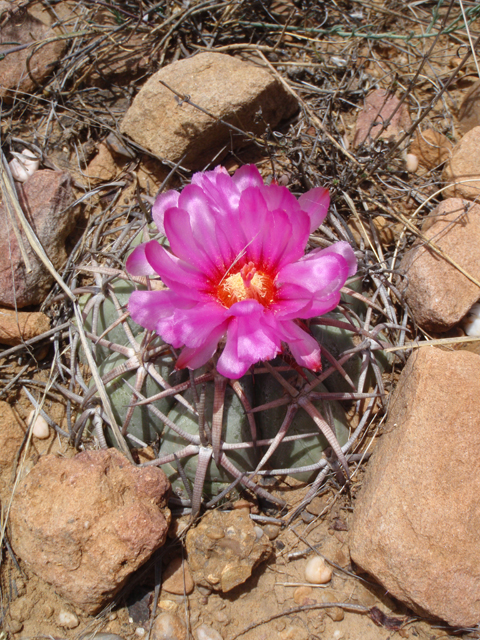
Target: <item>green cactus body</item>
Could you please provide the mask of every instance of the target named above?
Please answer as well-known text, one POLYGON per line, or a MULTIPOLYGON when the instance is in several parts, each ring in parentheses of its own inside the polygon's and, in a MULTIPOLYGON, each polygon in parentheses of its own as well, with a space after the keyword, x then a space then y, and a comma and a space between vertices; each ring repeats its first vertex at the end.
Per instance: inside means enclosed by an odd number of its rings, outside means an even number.
MULTIPOLYGON (((313 433, 312 437, 281 443, 277 448, 269 460, 270 468, 280 469, 297 468, 318 463, 322 453, 329 445, 325 437, 320 433, 313 420, 302 408, 298 408, 297 412, 288 431, 287 436, 303 435, 313 433)), ((317 400, 313 404, 328 422, 326 404, 330 408, 334 423, 330 425, 333 429, 339 442, 342 446, 347 442, 349 434, 345 412, 339 403, 335 401, 325 401, 317 400)), ((262 438, 274 438, 278 433, 288 409, 284 405, 256 413, 258 427, 262 438)), ((255 386, 256 405, 260 405, 274 401, 283 396, 283 389, 280 383, 271 376, 259 376, 255 386)), ((302 472, 294 475, 300 480, 307 482, 315 475, 315 472, 302 472)), ((315 390, 323 393, 329 391, 320 383, 315 390)), ((293 377, 288 376, 290 384, 293 377)))
MULTIPOLYGON (((223 441, 228 444, 245 443, 252 441, 248 419, 241 401, 231 387, 227 385, 225 396, 222 437, 223 441)), ((222 468, 218 468, 212 456, 205 480, 204 489, 207 496, 215 496, 233 481, 233 477, 222 468)), ((169 413, 168 418, 182 429, 193 435, 199 435, 198 418, 194 415, 182 404, 176 403, 169 413)), ((249 472, 255 469, 256 457, 253 447, 229 451, 228 458, 242 472, 249 472)), ((166 427, 162 436, 159 456, 176 453, 182 449, 186 444, 185 440, 170 428, 166 427)), ((177 492, 183 492, 183 483, 180 478, 175 463, 167 463, 161 467, 167 474, 177 492)), ((180 461, 188 479, 193 483, 197 470, 198 456, 191 456, 180 461)), ((214 391, 213 383, 207 383, 206 388, 205 415, 208 421, 212 415, 214 391)), ((251 383, 246 376, 241 382, 247 395, 251 401, 251 383)), ((184 395, 186 400, 192 403, 193 395, 190 389, 184 395)))

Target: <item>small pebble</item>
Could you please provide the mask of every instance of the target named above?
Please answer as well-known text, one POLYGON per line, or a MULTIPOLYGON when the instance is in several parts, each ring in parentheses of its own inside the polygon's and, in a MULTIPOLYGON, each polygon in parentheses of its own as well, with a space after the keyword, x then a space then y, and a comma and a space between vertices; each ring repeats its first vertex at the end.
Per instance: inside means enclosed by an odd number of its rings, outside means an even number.
POLYGON ((257 541, 261 539, 262 538, 264 534, 263 530, 260 526, 256 525, 255 524, 254 529, 256 536, 257 541))
POLYGON ((151 640, 184 640, 186 636, 186 629, 182 620, 173 613, 166 612, 157 616, 153 625, 151 635, 151 640))
POLYGON ((480 337, 480 303, 475 303, 463 320, 462 323, 466 336, 476 337, 476 336, 480 337))
POLYGON ((304 604, 304 600, 313 593, 313 589, 310 587, 301 586, 296 588, 293 595, 294 602, 297 604, 302 605, 304 604))
POLYGON ((142 627, 137 627, 135 630, 135 635, 139 637, 143 637, 144 636, 146 632, 144 628, 142 627))
POLYGON ((319 556, 315 556, 306 563, 305 570, 305 577, 306 581, 312 584, 324 584, 330 581, 332 577, 332 571, 329 566, 325 563, 324 559, 319 556))
POLYGON ((8 631, 15 634, 15 633, 19 633, 23 628, 23 624, 20 620, 12 619, 8 625, 8 631))
POLYGON ((12 176, 17 182, 26 182, 29 177, 38 170, 40 163, 38 158, 28 149, 24 149, 22 153, 14 153, 15 157, 10 161, 9 166, 12 176))
MULTIPOLYGON (((33 422, 32 432, 35 437, 39 439, 45 439, 49 437, 49 426, 45 419, 40 415, 38 415, 34 423, 33 422)), ((28 425, 31 424, 35 414, 35 410, 32 410, 28 417, 28 425)))
POLYGON ((73 613, 68 611, 62 610, 58 615, 57 619, 57 623, 60 627, 70 629, 76 628, 79 624, 79 620, 77 616, 73 613))
POLYGON ((218 526, 213 525, 207 530, 206 534, 210 539, 214 540, 221 539, 225 537, 225 533, 222 528, 218 526))
POLYGON ((413 154, 406 154, 405 158, 406 162, 406 168, 409 173, 414 173, 418 170, 419 160, 417 156, 413 154))
POLYGON ((246 508, 250 510, 251 510, 252 505, 253 504, 248 501, 244 499, 239 499, 241 500, 236 501, 233 506, 234 509, 241 509, 246 508))
POLYGON ((278 536, 280 531, 280 527, 276 525, 268 524, 263 527, 263 531, 267 536, 270 540, 275 540, 278 536))
POLYGON ((217 631, 211 627, 205 624, 202 624, 196 629, 194 633, 196 640, 223 640, 223 636, 217 631))

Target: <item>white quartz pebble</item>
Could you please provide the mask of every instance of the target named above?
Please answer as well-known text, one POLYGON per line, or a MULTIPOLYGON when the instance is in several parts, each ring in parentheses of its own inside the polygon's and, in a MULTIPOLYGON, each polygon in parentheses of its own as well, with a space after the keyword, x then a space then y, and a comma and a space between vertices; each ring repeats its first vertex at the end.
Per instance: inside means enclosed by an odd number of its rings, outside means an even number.
MULTIPOLYGON (((40 415, 38 415, 33 425, 32 430, 34 436, 39 439, 44 439, 48 438, 50 433, 48 424, 44 418, 40 415)), ((28 420, 29 427, 35 415, 35 410, 32 410, 29 415, 28 420)))
POLYGON ((419 160, 417 156, 409 153, 410 154, 406 154, 405 158, 406 162, 406 168, 409 173, 414 173, 418 170, 419 160))
POLYGON ((464 330, 467 336, 480 337, 480 303, 473 304, 473 306, 465 317, 462 322, 464 330))
POLYGON ((29 177, 38 170, 40 162, 34 153, 27 149, 24 149, 22 153, 11 153, 15 157, 10 161, 9 165, 12 176, 17 182, 26 182, 29 177))
POLYGON ((332 569, 325 563, 324 559, 318 556, 315 556, 306 563, 305 570, 305 577, 306 581, 312 584, 324 584, 330 581, 332 577, 332 569))
POLYGON ((217 631, 211 627, 205 624, 202 624, 196 629, 194 633, 196 640, 223 640, 222 635, 217 631))
POLYGON ((59 612, 57 620, 59 626, 65 628, 71 629, 76 628, 79 624, 79 620, 77 616, 73 613, 68 611, 63 610, 59 612))

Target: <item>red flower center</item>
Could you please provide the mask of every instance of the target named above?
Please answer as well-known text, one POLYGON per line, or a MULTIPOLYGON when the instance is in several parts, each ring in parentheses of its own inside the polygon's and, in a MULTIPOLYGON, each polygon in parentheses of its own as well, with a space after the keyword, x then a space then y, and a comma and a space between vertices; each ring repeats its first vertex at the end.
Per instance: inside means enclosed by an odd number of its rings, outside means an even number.
POLYGON ((272 277, 268 274, 261 271, 256 268, 252 261, 245 265, 236 273, 224 276, 214 290, 214 294, 223 306, 229 308, 237 302, 248 299, 254 299, 267 308, 274 301, 276 290, 272 277))

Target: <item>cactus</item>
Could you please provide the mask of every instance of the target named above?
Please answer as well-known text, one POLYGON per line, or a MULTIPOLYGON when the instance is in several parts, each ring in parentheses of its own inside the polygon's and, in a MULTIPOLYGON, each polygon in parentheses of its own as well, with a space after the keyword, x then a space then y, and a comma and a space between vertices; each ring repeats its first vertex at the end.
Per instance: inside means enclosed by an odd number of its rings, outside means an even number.
MULTIPOLYGON (((286 471, 304 481, 310 481, 321 466, 322 453, 330 444, 320 430, 329 426, 340 446, 345 446, 349 433, 347 419, 338 398, 359 399, 370 394, 358 394, 350 387, 359 383, 362 353, 371 353, 367 346, 341 367, 332 366, 326 361, 320 384, 317 376, 300 371, 285 358, 257 366, 253 374, 236 381, 228 381, 217 374, 213 363, 199 372, 174 371, 176 353, 157 336, 133 323, 125 312, 125 305, 132 289, 143 287, 119 270, 97 268, 96 276, 100 292, 85 295, 81 300, 87 334, 118 423, 131 448, 153 444, 158 457, 148 464, 159 464, 170 478, 178 497, 191 505, 194 513, 198 512, 202 499, 211 500, 238 482, 269 499, 279 503, 266 489, 253 481, 254 474, 279 474, 286 471), (221 421, 221 441, 213 442, 215 422, 221 421)), ((343 352, 355 347, 354 336, 361 332, 346 319, 347 311, 339 309, 312 322, 310 328, 338 362, 342 360, 343 352), (341 321, 350 329, 327 325, 341 321)), ((88 418, 92 419, 100 444, 105 430, 105 443, 114 444, 106 416, 102 415, 103 426, 99 427, 97 390, 93 378, 81 402, 81 412, 73 431, 78 445, 88 418)))

